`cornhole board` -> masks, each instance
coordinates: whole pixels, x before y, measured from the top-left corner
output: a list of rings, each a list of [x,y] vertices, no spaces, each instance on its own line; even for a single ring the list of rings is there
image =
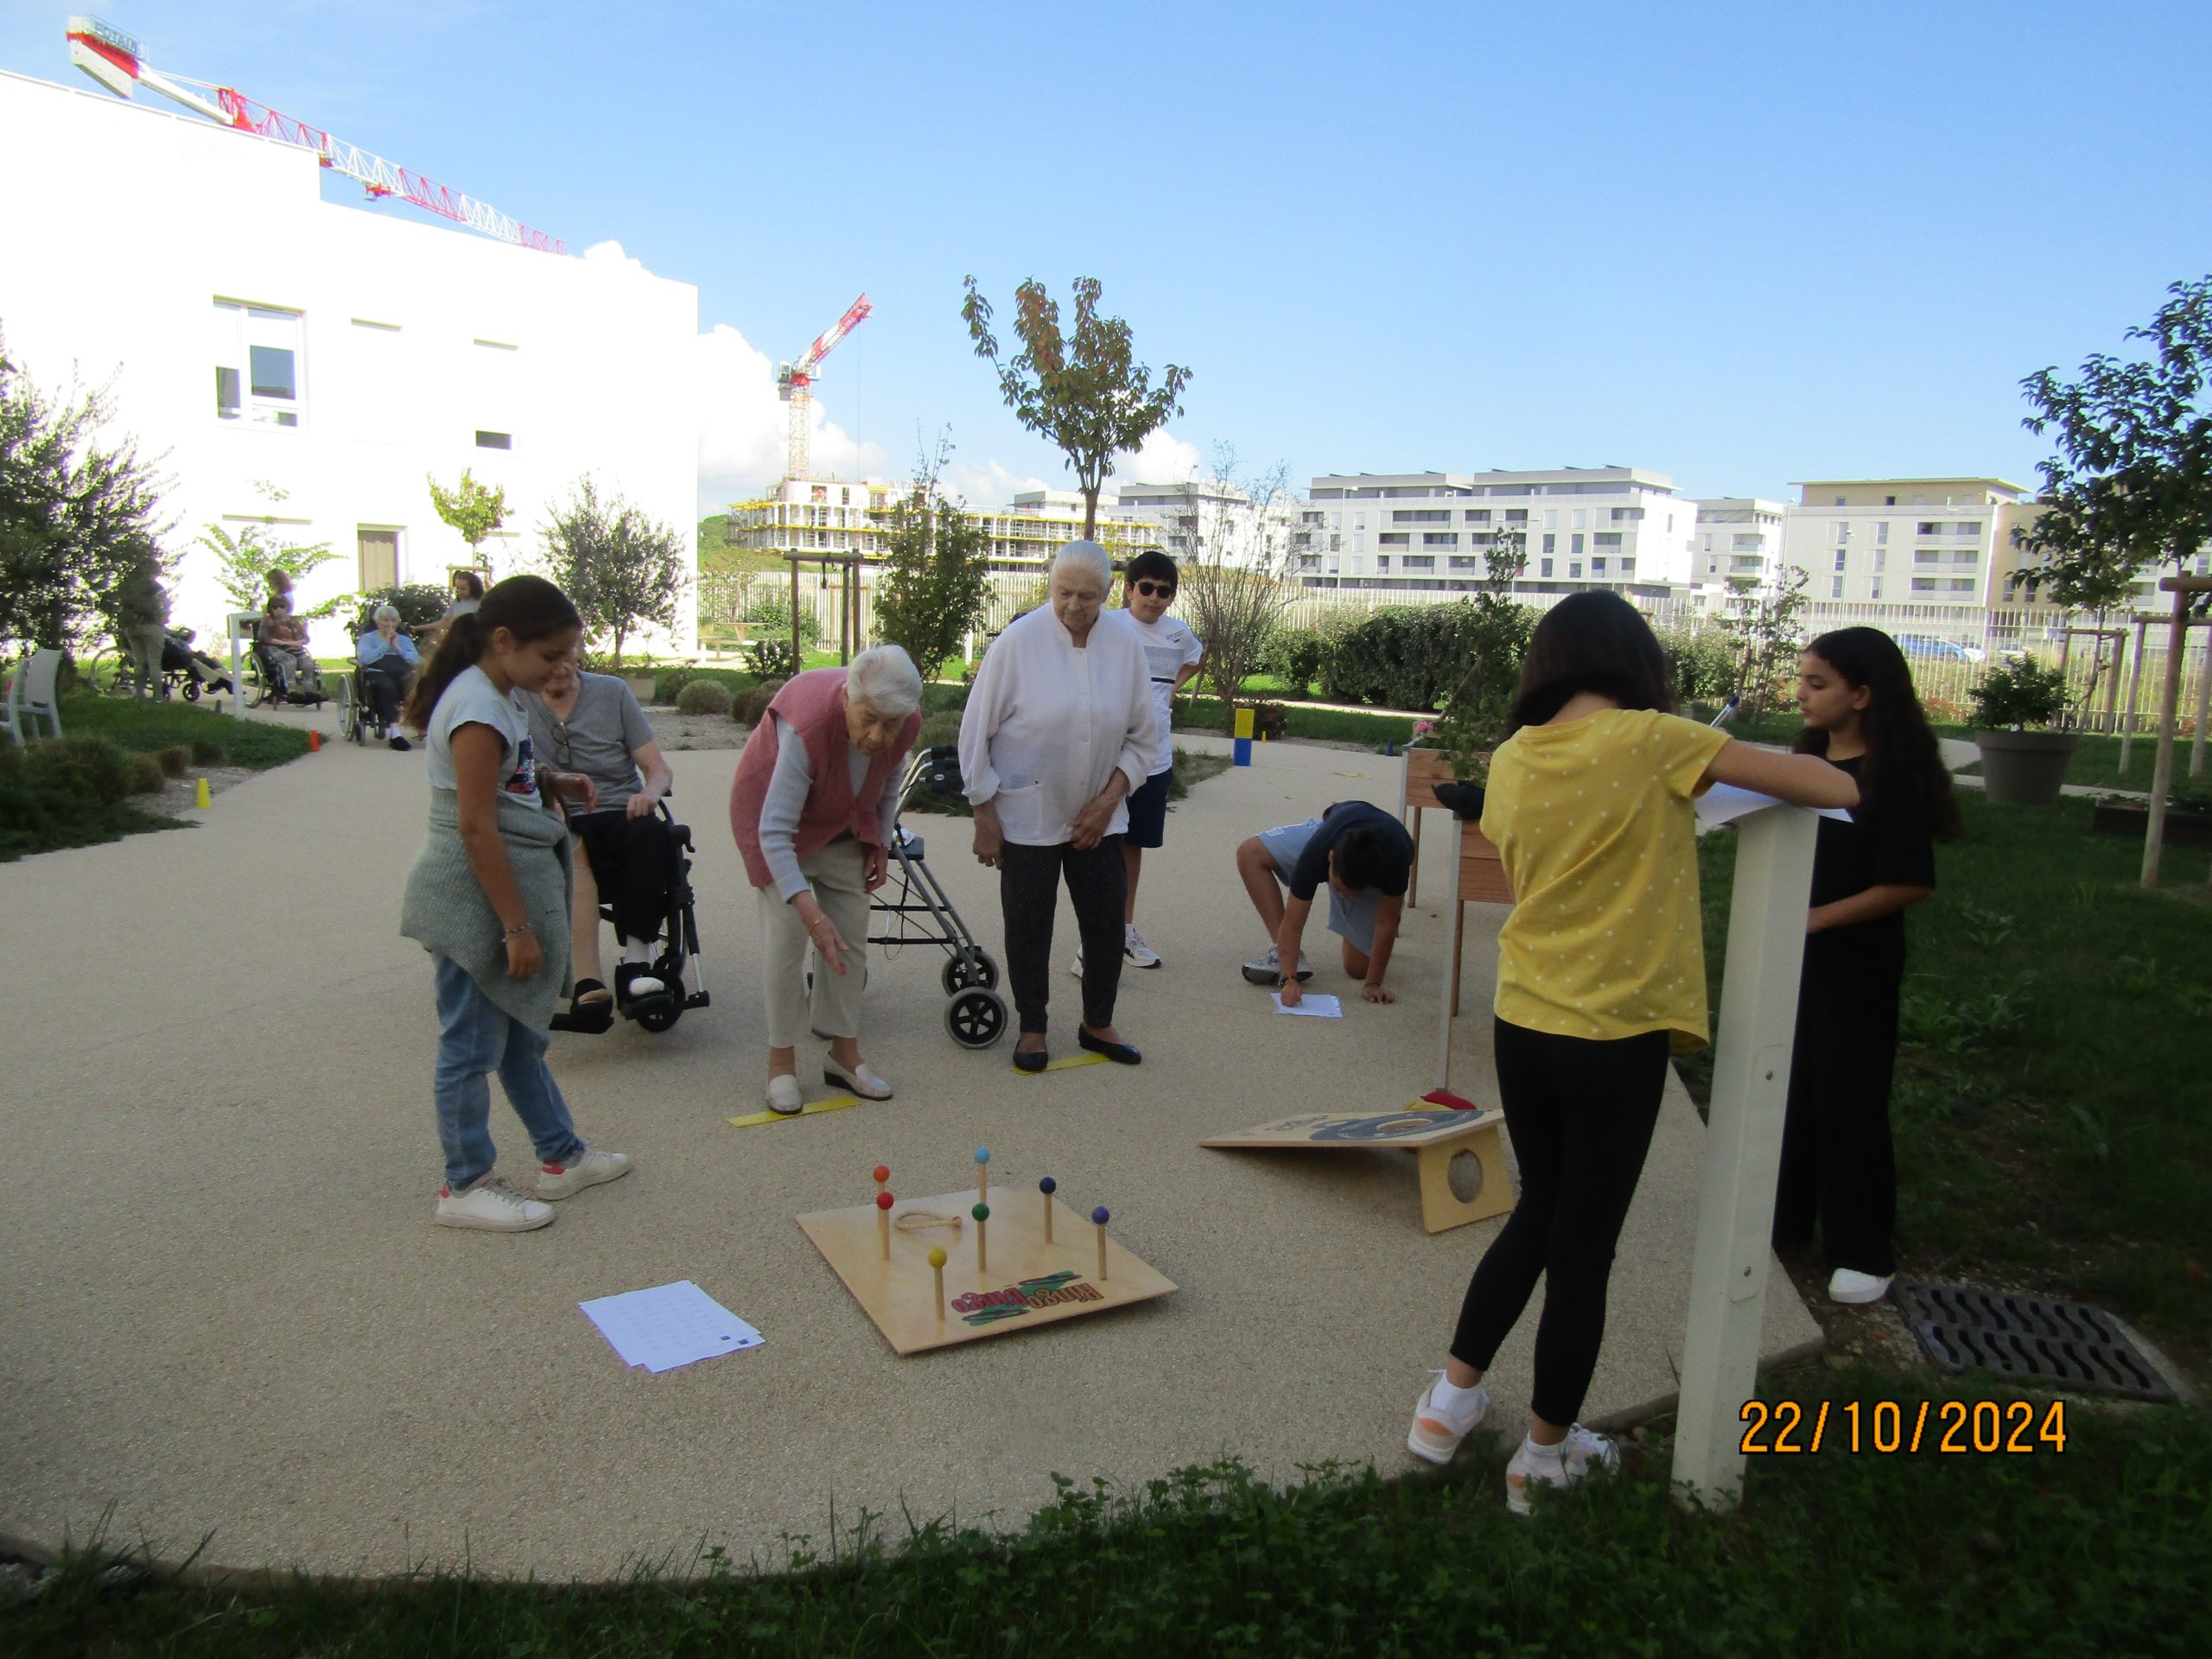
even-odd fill
[[[1458,1110],[1416,1102],[1402,1112],[1375,1114],[1313,1113],[1301,1115],[1204,1140],[1200,1146],[1218,1149],[1366,1150],[1406,1149],[1416,1154],[1424,1226],[1432,1234],[1497,1216],[1513,1208],[1515,1198],[1498,1132],[1504,1120],[1502,1109]]]
[[[874,1202],[799,1216],[797,1222],[899,1355],[905,1356],[1081,1318],[1167,1295],[1179,1287],[1107,1234],[1107,1278],[1099,1279],[1096,1230],[1091,1221],[1034,1189],[988,1187],[988,1273],[976,1271],[976,1189],[896,1202],[891,1212],[891,1260],[883,1261]],[[939,1319],[929,1252],[934,1246],[945,1249],[944,1318]],[[1045,1243],[1043,1215],[1052,1206],[1053,1242]],[[913,1224],[932,1216],[946,1218],[943,1225]]]

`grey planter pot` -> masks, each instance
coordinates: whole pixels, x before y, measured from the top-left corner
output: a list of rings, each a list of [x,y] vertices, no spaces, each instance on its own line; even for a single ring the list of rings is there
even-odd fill
[[[630,690],[641,703],[652,702],[656,690],[656,677],[650,674],[625,673],[622,677]]]
[[[2011,804],[2046,805],[2058,801],[2071,758],[2080,741],[2078,734],[1999,730],[1975,732],[1974,738],[1980,754],[1986,795],[1990,800]]]

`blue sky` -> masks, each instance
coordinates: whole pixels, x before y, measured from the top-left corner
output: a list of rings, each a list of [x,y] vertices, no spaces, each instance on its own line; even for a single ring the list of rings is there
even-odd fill
[[[876,314],[830,360],[820,392],[833,457],[902,473],[923,429],[950,423],[970,493],[1035,478],[1066,484],[1057,454],[1016,426],[957,320],[962,276],[975,273],[1005,309],[1018,280],[1097,276],[1148,363],[1183,362],[1197,373],[1160,463],[1233,444],[1249,468],[1284,461],[1299,486],[1313,472],[1633,463],[1669,472],[1690,493],[1781,494],[1794,478],[1992,472],[2029,483],[2042,446],[2019,427],[2021,376],[2120,344],[2173,280],[2212,270],[2212,125],[2202,115],[2212,7],[2199,3],[1548,4],[1544,6],[565,4],[110,2],[107,21],[140,37],[156,67],[219,82],[471,193],[580,249],[611,239],[657,273],[698,284],[702,330],[730,329],[702,348],[728,391],[708,492],[758,482],[762,363],[794,355],[864,289]],[[68,82],[63,7],[0,0],[0,67]]]

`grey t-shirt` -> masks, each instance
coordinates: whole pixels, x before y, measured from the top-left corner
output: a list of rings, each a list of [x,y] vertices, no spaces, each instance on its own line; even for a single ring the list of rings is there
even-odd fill
[[[529,721],[517,693],[500,694],[480,667],[472,664],[457,676],[437,702],[425,733],[427,779],[433,788],[456,789],[458,781],[450,751],[450,734],[457,727],[473,723],[485,724],[500,734],[503,747],[500,789],[504,794],[536,808],[543,806],[537,784],[536,758]]]
[[[591,778],[597,787],[598,810],[621,807],[639,791],[640,780],[634,755],[656,736],[634,695],[622,680],[609,675],[582,673],[579,696],[565,721],[558,720],[543,698],[534,694],[522,695],[539,759],[560,770],[579,772]]]

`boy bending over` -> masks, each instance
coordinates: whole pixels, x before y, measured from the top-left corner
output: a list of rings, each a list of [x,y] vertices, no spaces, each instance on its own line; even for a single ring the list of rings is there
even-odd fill
[[[1281,985],[1284,1004],[1295,1007],[1301,1000],[1300,982],[1312,976],[1300,956],[1302,936],[1315,894],[1325,881],[1329,893],[1328,929],[1342,939],[1344,971],[1362,982],[1362,996],[1370,1002],[1391,1003],[1395,996],[1382,982],[1401,920],[1404,896],[1414,855],[1411,837],[1395,817],[1366,802],[1345,802],[1329,806],[1321,817],[1265,831],[1240,843],[1236,856],[1240,878],[1273,942],[1262,956],[1243,965],[1243,976],[1252,984]],[[1278,885],[1288,886],[1287,904]]]

